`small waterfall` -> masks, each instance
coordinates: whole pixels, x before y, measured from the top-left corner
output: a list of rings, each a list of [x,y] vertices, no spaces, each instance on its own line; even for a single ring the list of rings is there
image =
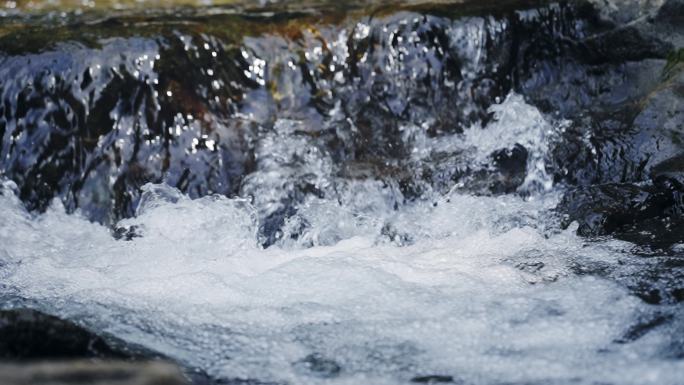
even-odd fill
[[[681,211],[684,180],[681,176],[680,50],[657,29],[651,42],[641,16],[628,25],[611,24],[604,14],[586,2],[498,5],[416,3],[368,12],[354,1],[345,12],[324,2],[297,12],[270,1],[255,8],[214,6],[133,14],[123,10],[101,21],[88,12],[58,19],[11,9],[0,17],[0,98],[0,295],[7,307],[32,306],[158,353],[223,384],[394,384],[446,382],[468,384],[679,384],[684,366]]]

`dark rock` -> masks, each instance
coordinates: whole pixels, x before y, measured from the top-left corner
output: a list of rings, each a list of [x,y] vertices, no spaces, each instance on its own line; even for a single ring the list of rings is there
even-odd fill
[[[613,85],[605,83],[595,83],[597,93],[583,110],[572,111],[565,108],[567,118],[573,121],[572,127],[565,131],[553,150],[553,166],[557,181],[578,185],[609,183],[647,182],[663,172],[675,170],[684,152],[684,73],[682,65],[682,42],[674,38],[675,43],[665,43],[658,38],[660,24],[652,25],[642,22],[630,26],[629,32],[624,30],[615,31],[616,41],[603,44],[614,49],[634,50],[630,54],[641,52],[642,59],[622,57],[622,75],[607,73],[585,79],[612,81]],[[666,36],[684,36],[684,23],[675,31],[668,27]],[[608,68],[604,65],[594,65],[595,70],[604,72]],[[614,51],[609,57],[616,58],[622,55]],[[596,47],[592,52],[600,52],[602,48]],[[597,39],[606,39],[605,34]]]
[[[627,343],[632,342],[642,337],[654,329],[666,324],[672,321],[673,316],[669,314],[656,314],[651,317],[640,322],[632,326],[626,331],[622,337],[618,338],[615,342],[620,343]]]
[[[661,80],[651,93],[642,99],[627,103],[617,110],[608,109],[590,113],[576,122],[575,126],[564,133],[563,139],[553,151],[557,180],[580,186],[569,190],[558,207],[559,211],[567,215],[568,221],[579,221],[578,234],[586,236],[611,235],[643,245],[662,247],[684,240],[684,206],[682,199],[684,180],[684,73],[677,65],[665,66]]]
[[[621,282],[635,295],[647,303],[652,305],[665,304],[677,304],[683,301],[682,293],[684,290],[684,256],[678,253],[674,253],[674,255],[662,255],[668,253],[659,249],[650,252],[656,255],[643,254],[644,262],[638,271],[625,271],[616,275]]]
[[[0,134],[2,138],[0,171],[20,184],[20,198],[26,202],[29,209],[44,210],[54,196],[60,196],[69,210],[80,208],[93,220],[108,223],[133,215],[141,186],[148,182],[167,182],[195,197],[212,193],[231,194],[237,190],[239,177],[244,174],[244,151],[239,134],[232,135],[233,127],[223,119],[256,83],[245,77],[246,63],[238,51],[225,49],[212,40],[197,44],[211,46],[211,51],[204,49],[186,52],[182,40],[170,37],[162,45],[153,39],[138,37],[124,41],[116,39],[96,48],[78,44],[61,46],[56,50],[23,53],[4,58],[0,75],[0,89],[5,97],[0,108]],[[205,72],[211,68],[216,71],[211,77]],[[216,69],[217,60],[226,64]],[[220,90],[211,85],[220,82]]]
[[[293,364],[294,367],[310,375],[323,378],[330,378],[338,376],[341,370],[341,368],[338,363],[333,360],[325,358],[325,357],[318,353],[313,353],[298,361]]]
[[[139,226],[131,225],[133,226],[126,227],[120,226],[122,227],[117,227],[112,230],[112,234],[115,239],[119,240],[130,241],[134,239],[134,238],[138,238],[142,236],[138,227]]]
[[[104,362],[82,361],[63,361],[61,362],[48,362],[25,364],[0,364],[0,382],[4,385],[77,385],[81,384],[96,385],[188,385],[178,368],[170,364],[159,362],[140,362],[136,363],[112,361]]]
[[[34,310],[21,309],[0,310],[0,384],[19,384],[28,375],[45,376],[37,384],[65,385],[76,383],[76,377],[83,378],[83,383],[108,385],[153,384],[167,384],[163,379],[168,378],[168,384],[185,384],[187,379],[194,385],[213,385],[215,380],[192,368],[184,367],[179,368],[163,362],[169,360],[163,355],[136,344],[132,344],[109,335],[99,335],[76,323]],[[90,364],[82,359],[106,360],[112,364]],[[19,364],[35,361],[45,362],[44,366]],[[157,363],[145,363],[152,359]],[[121,374],[121,378],[117,377],[117,373]],[[8,370],[6,375],[3,368]],[[122,360],[130,363],[118,362]]]
[[[419,376],[413,377],[410,381],[414,383],[430,384],[447,383],[453,383],[455,379],[451,376],[445,375],[426,375],[424,376]]]
[[[660,178],[652,185],[643,186],[635,184],[606,184],[578,187],[565,194],[557,209],[564,214],[566,226],[575,221],[579,223],[578,235],[589,236],[613,235],[639,244],[665,246],[684,241],[684,186],[673,179]]]
[[[130,358],[133,353],[112,345],[99,336],[74,323],[29,309],[0,310],[0,359],[9,360],[33,360],[83,358]]]
[[[684,25],[684,0],[667,0],[663,5],[658,12],[656,19],[657,22],[663,22],[672,24],[680,26]]]
[[[267,382],[254,379],[232,378],[234,379],[220,379],[211,383],[218,385],[286,385],[281,383],[271,382]]]
[[[73,27],[50,24],[16,29],[0,38],[2,61],[0,115],[0,172],[19,183],[20,196],[30,209],[43,210],[54,197],[60,197],[69,211],[79,208],[91,219],[109,224],[134,214],[142,185],[148,182],[167,183],[194,197],[215,193],[231,196],[244,193],[244,177],[260,166],[254,154],[256,142],[282,118],[301,121],[309,130],[309,145],[324,149],[341,170],[353,163],[371,163],[417,171],[401,178],[402,191],[420,193],[425,183],[437,186],[450,185],[477,170],[435,168],[431,165],[416,166],[410,158],[413,143],[405,135],[405,126],[419,126],[430,138],[461,132],[466,127],[489,119],[487,108],[513,90],[528,95],[533,102],[553,108],[580,110],[600,98],[609,98],[617,78],[629,76],[622,62],[662,56],[664,44],[642,38],[638,31],[614,32],[588,6],[573,2],[540,6],[535,2],[520,1],[501,6],[467,4],[450,9],[422,6],[419,12],[384,12],[380,18],[336,18],[312,35],[303,26],[320,19],[293,12],[255,19],[226,16],[195,15],[203,27],[170,23],[152,13],[139,23],[140,16],[122,15]],[[495,193],[513,192],[519,181],[519,148],[511,154],[495,155],[493,162],[504,166],[502,175],[494,175],[491,189]],[[369,30],[345,36],[346,59],[335,52],[339,19],[349,24],[348,31]],[[481,34],[480,45],[474,51],[457,31],[468,27]],[[304,194],[297,193],[281,204],[283,213]],[[268,225],[263,238],[270,240],[277,227]],[[292,185],[306,186],[304,175]],[[309,52],[320,46],[320,55]],[[310,191],[319,196],[327,191]],[[596,95],[595,89],[609,90]]]
[[[638,61],[647,58],[665,58],[674,48],[671,44],[656,39],[652,36],[646,35],[636,27],[630,26],[626,26],[593,36],[583,40],[582,43],[589,51],[591,55],[583,56],[587,61],[593,63],[623,63],[629,61]]]
[[[489,176],[490,184],[489,190],[495,194],[505,194],[514,192],[524,182],[526,175],[528,152],[523,146],[517,144],[511,149],[499,150],[491,155],[493,165],[496,172]]]
[[[58,196],[69,211],[80,209],[89,219],[112,225],[119,219],[135,215],[144,183],[167,183],[193,198],[213,194],[259,197],[265,189],[284,192],[259,213],[259,238],[264,247],[276,242],[288,217],[296,214],[296,206],[310,196],[332,199],[346,179],[378,179],[398,189],[397,205],[421,197],[425,191],[447,192],[458,182],[468,191],[485,194],[515,193],[523,181],[528,149],[518,146],[493,153],[488,165],[471,165],[461,149],[447,149],[416,160],[412,155],[417,140],[434,140],[492,120],[488,108],[514,90],[543,111],[574,122],[554,146],[549,168],[557,182],[577,186],[612,183],[641,183],[659,175],[678,180],[672,173],[682,152],[682,80],[678,40],[666,38],[677,26],[671,22],[651,23],[642,17],[658,11],[644,1],[608,4],[597,0],[598,9],[583,1],[546,4],[531,1],[475,2],[452,6],[426,5],[383,11],[373,18],[355,14],[329,15],[314,6],[312,14],[274,11],[273,16],[245,17],[188,10],[179,16],[193,19],[193,23],[175,23],[171,16],[120,14],[86,23],[41,25],[31,18],[19,20],[32,28],[12,28],[0,37],[0,174],[17,182],[19,195],[29,209],[42,211]],[[285,119],[300,123],[276,140],[299,138],[291,147],[316,149],[330,169],[309,172],[310,157],[303,153],[282,154],[262,145]],[[281,185],[265,186],[256,173],[288,175]],[[112,235],[128,241],[140,234],[138,230],[115,228]],[[669,0],[655,19],[665,19],[681,2]],[[463,31],[471,31],[479,38],[469,39]]]

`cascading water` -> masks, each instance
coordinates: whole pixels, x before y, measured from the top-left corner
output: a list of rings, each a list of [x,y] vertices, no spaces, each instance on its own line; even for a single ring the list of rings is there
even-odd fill
[[[169,31],[143,30],[133,37],[111,36],[92,42],[46,44],[35,52],[20,52],[6,40],[0,60],[2,188],[0,195],[0,295],[6,308],[29,306],[83,323],[89,328],[150,349],[227,384],[403,384],[407,382],[477,384],[679,384],[684,367],[684,309],[676,299],[647,303],[635,293],[643,282],[664,293],[678,285],[678,266],[654,279],[645,278],[684,249],[683,242],[656,252],[613,237],[583,238],[556,207],[572,186],[555,156],[577,120],[567,118],[597,98],[613,102],[615,90],[604,87],[647,65],[640,63],[603,64],[591,84],[575,84],[561,114],[552,101],[536,105],[530,100],[553,81],[559,66],[569,78],[598,70],[565,55],[567,39],[581,39],[590,33],[592,19],[564,4],[537,10],[514,11],[510,16],[443,16],[405,11],[320,25],[264,27],[239,39],[210,25],[200,32],[171,24]],[[191,62],[187,75],[172,65]],[[562,43],[544,47],[547,36]],[[659,71],[665,64],[650,58]],[[547,30],[525,35],[534,27]]]

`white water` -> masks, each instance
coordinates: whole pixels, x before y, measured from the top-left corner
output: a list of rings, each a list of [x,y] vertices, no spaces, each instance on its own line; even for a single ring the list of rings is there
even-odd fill
[[[304,384],[402,384],[417,376],[448,375],[465,384],[681,384],[684,360],[668,357],[667,349],[681,322],[663,325],[628,343],[616,343],[633,327],[657,312],[668,311],[681,316],[682,310],[649,307],[608,276],[575,274],[574,267],[610,266],[628,272],[638,266],[628,252],[630,245],[612,240],[590,243],[574,235],[574,229],[558,230],[551,210],[558,201],[559,192],[541,192],[526,200],[516,196],[484,197],[453,192],[445,196],[393,208],[396,192],[377,181],[339,181],[337,199],[310,199],[300,205],[298,213],[288,221],[281,241],[266,250],[257,245],[258,214],[275,199],[254,196],[253,201],[212,197],[191,200],[169,187],[148,185],[137,216],[118,225],[137,227],[142,236],[131,241],[115,241],[107,228],[88,222],[77,214],[67,215],[57,202],[44,215],[29,215],[12,192],[12,182],[5,182],[0,197],[0,288],[42,309],[85,322],[89,326],[152,348],[214,376]],[[495,109],[506,119],[495,122],[547,132],[552,125],[514,96]],[[495,129],[459,136],[446,143],[464,143],[484,153],[513,144]],[[253,180],[273,188],[281,170],[266,160]],[[341,370],[325,372],[303,361],[311,353],[337,364]],[[533,148],[527,176],[546,177],[534,166],[547,148],[542,143]],[[326,160],[316,155],[311,163],[323,183],[329,183]]]

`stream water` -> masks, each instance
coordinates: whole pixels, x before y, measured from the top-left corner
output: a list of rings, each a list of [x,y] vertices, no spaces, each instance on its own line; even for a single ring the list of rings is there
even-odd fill
[[[499,57],[513,33],[511,19],[494,16],[445,17],[402,11],[385,15],[302,28],[304,33],[263,31],[227,41],[213,36],[209,25],[196,35],[173,23],[172,33],[159,32],[149,20],[131,26],[151,25],[160,38],[133,31],[134,36],[74,37],[21,53],[5,37],[0,64],[0,89],[5,102],[0,133],[3,177],[0,193],[0,293],[5,308],[29,306],[79,322],[90,328],[161,353],[212,378],[238,384],[388,384],[453,382],[459,384],[681,384],[684,367],[684,309],[678,301],[646,302],[634,290],[642,284],[667,291],[673,280],[644,278],[684,249],[684,243],[656,251],[608,235],[586,238],[555,209],[570,186],[558,177],[553,153],[573,123],[551,105],[540,107],[518,91],[553,78],[555,67],[511,80],[510,59]],[[580,12],[567,24],[532,9],[514,13],[520,24],[557,20],[553,32],[577,37],[587,33]],[[605,69],[601,79],[619,89],[617,78],[644,65],[629,63]],[[168,61],[195,63],[192,70],[167,73]],[[563,99],[581,110],[583,88]],[[564,74],[584,73],[579,64],[565,63]],[[53,166],[70,171],[55,179]]]

